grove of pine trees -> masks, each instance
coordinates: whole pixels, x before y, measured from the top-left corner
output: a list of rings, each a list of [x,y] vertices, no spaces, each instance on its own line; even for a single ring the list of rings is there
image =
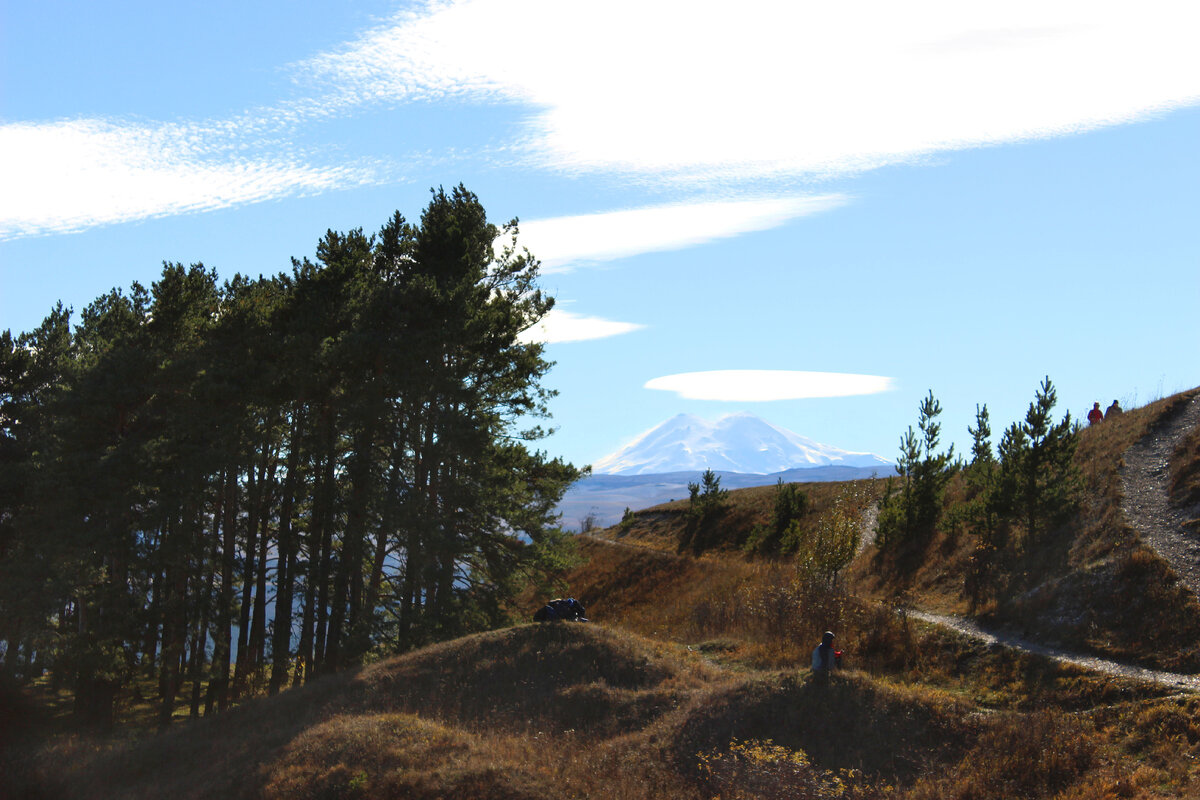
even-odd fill
[[[109,725],[117,693],[135,681],[156,680],[162,723],[184,701],[193,715],[222,709],[255,687],[271,691],[361,662],[374,649],[400,649],[498,623],[515,591],[564,561],[569,544],[552,511],[578,470],[531,448],[546,432],[528,420],[546,416],[543,346],[518,337],[546,314],[553,302],[536,288],[537,260],[516,245],[515,222],[501,228],[489,223],[478,199],[462,187],[435,193],[417,225],[396,214],[375,234],[326,232],[314,260],[293,260],[291,273],[224,281],[201,265],[166,264],[153,286],[112,291],[91,303],[76,320],[60,305],[33,331],[0,339],[0,671],[26,679],[49,669],[57,683],[72,688],[80,721]]]
[[[968,595],[978,601],[996,590],[997,572],[1019,552],[1034,547],[1049,533],[1068,520],[1077,508],[1081,477],[1074,461],[1079,429],[1068,413],[1056,423],[1052,417],[1058,394],[1048,376],[1038,387],[1023,420],[1011,424],[1004,432],[994,454],[991,439],[992,430],[987,405],[977,406],[975,424],[967,428],[972,437],[971,461],[965,465],[953,458],[953,449],[939,451],[941,406],[931,393],[918,405],[918,434],[910,427],[902,437],[897,469],[901,484],[881,502],[878,526],[878,542],[883,549],[897,550],[911,544],[926,542],[939,526],[950,529],[968,528],[979,540],[966,586]],[[961,473],[962,491],[953,503],[945,500],[947,485]]]

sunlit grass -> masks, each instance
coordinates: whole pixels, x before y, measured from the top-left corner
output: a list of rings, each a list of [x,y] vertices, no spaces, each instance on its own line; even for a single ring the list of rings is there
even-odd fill
[[[603,533],[611,542],[580,538],[581,564],[560,575],[563,591],[584,601],[593,623],[516,626],[436,645],[268,698],[250,698],[231,711],[154,733],[156,704],[131,693],[118,704],[119,737],[99,740],[69,733],[70,694],[42,680],[33,689],[55,735],[4,778],[31,797],[328,798],[604,798],[608,800],[809,797],[1006,800],[1019,797],[1069,800],[1200,796],[1200,697],[1172,697],[1164,687],[1118,679],[1001,647],[989,646],[895,613],[899,603],[962,611],[961,573],[971,534],[939,533],[909,573],[886,572],[869,547],[837,584],[813,580],[786,558],[747,558],[739,544],[747,528],[768,519],[774,489],[733,491],[725,532],[700,556],[678,549],[686,502],[637,513],[628,524]],[[1079,643],[1124,656],[1151,645],[1161,663],[1187,666],[1198,609],[1174,588],[1161,560],[1138,545],[1119,514],[1119,454],[1179,399],[1169,398],[1084,433],[1078,451],[1088,496],[1079,520],[1024,561],[1025,580],[1051,588],[1029,594],[1023,605],[992,608],[998,621],[1032,613],[1048,620],[1073,598],[1096,607]],[[811,650],[825,629],[835,630],[848,667],[827,686],[813,684],[807,668]],[[839,486],[808,486],[814,522],[834,507]],[[524,617],[547,598],[523,596]],[[143,698],[155,695],[150,681],[136,687]],[[863,482],[876,497],[883,483]]]

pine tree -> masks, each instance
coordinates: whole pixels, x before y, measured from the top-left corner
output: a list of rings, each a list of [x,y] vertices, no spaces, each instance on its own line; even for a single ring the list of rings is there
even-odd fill
[[[137,673],[158,676],[160,720],[167,723],[188,679],[192,714],[199,713],[206,680],[205,713],[222,709],[269,674],[271,692],[286,685],[293,657],[303,662],[295,681],[357,663],[374,646],[403,647],[502,621],[505,603],[524,585],[567,562],[571,544],[556,524],[553,508],[579,470],[531,448],[546,432],[528,420],[547,416],[544,347],[521,338],[554,304],[536,288],[538,261],[517,245],[517,224],[492,225],[475,195],[460,187],[434,192],[418,226],[395,214],[376,236],[329,231],[318,244],[316,261],[294,261],[291,274],[253,280],[237,275],[219,289],[214,271],[168,263],[151,290],[111,291],[86,308],[75,330],[60,306],[35,333],[0,336],[0,630],[5,672],[32,675],[34,653],[75,689],[79,719],[103,725],[110,720],[115,693]]]
[[[1021,501],[1027,536],[1034,539],[1059,523],[1073,511],[1079,479],[1073,463],[1078,428],[1071,420],[1069,411],[1057,425],[1053,420],[1052,412],[1057,400],[1056,391],[1047,375],[1039,387],[1025,417],[1024,428],[1028,446],[1020,465],[1022,484]]]
[[[757,525],[752,529],[743,548],[749,553],[764,555],[776,555],[783,545],[789,529],[804,516],[808,508],[808,495],[795,484],[785,482],[780,478],[776,483],[770,523]]]
[[[918,434],[910,426],[901,439],[900,455],[897,461],[897,471],[902,480],[899,495],[889,492],[881,503],[879,521],[879,542],[885,547],[932,533],[941,513],[943,493],[954,471],[953,445],[945,452],[939,452],[940,424],[937,420],[943,410],[931,391],[918,407]]]
[[[998,448],[999,464],[989,500],[991,510],[1023,528],[1027,540],[1032,542],[1068,517],[1075,509],[1080,478],[1073,461],[1078,438],[1078,427],[1067,414],[1056,424],[1051,417],[1056,401],[1056,391],[1047,376],[1038,388],[1022,422],[1015,422],[1005,431]]]

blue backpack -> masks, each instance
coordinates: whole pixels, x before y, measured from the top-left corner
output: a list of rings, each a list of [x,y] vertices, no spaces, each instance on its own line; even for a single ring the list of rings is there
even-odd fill
[[[586,622],[585,610],[581,603],[574,598],[557,598],[550,601],[535,613],[534,618],[535,622],[571,621]]]

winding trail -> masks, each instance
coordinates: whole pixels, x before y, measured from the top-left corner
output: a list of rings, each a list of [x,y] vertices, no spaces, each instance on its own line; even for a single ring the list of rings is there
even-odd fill
[[[1200,539],[1185,527],[1185,523],[1196,516],[1195,509],[1180,509],[1169,502],[1169,458],[1191,431],[1200,425],[1200,394],[1160,423],[1145,436],[1126,451],[1121,472],[1124,516],[1146,544],[1163,557],[1190,591],[1200,598]]]
[[[1054,660],[1079,666],[1096,672],[1171,686],[1183,691],[1200,692],[1200,675],[1167,672],[1148,669],[1097,657],[1078,654],[1031,642],[1009,634],[985,630],[972,620],[963,617],[934,614],[908,609],[905,613],[912,618],[952,629],[961,634],[988,644],[1008,647],[1040,655]]]
[[[1121,471],[1124,516],[1145,542],[1163,557],[1191,591],[1200,597],[1200,539],[1185,528],[1185,523],[1196,516],[1196,509],[1179,509],[1171,504],[1169,498],[1169,459],[1190,432],[1200,425],[1200,394],[1158,423],[1151,431],[1123,454],[1124,465]],[[1092,656],[1074,653],[1027,641],[1006,633],[985,630],[972,620],[962,617],[933,614],[910,609],[905,612],[913,618],[950,628],[962,634],[988,643],[1012,647],[1107,674],[1158,683],[1193,692],[1200,691],[1200,675],[1157,671]]]

